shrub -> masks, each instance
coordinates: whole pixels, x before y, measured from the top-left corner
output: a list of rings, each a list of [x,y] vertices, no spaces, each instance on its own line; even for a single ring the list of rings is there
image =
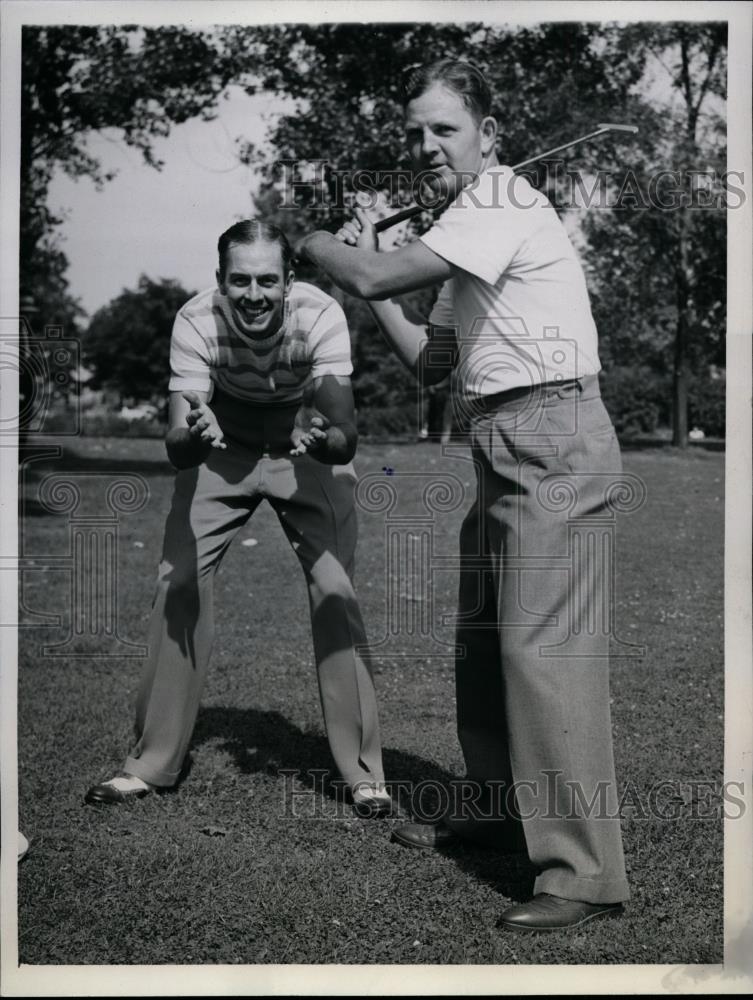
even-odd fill
[[[85,411],[82,416],[82,432],[84,436],[99,437],[132,437],[163,438],[166,432],[166,423],[156,418],[149,418],[127,419],[116,412],[98,411]]]
[[[600,380],[603,399],[618,434],[625,438],[654,433],[661,424],[669,423],[669,412],[671,405],[671,375],[659,374],[646,366],[618,366],[604,372]]]
[[[707,437],[725,437],[726,380],[724,376],[713,378],[709,375],[695,376],[691,383],[689,391],[689,428],[697,427],[703,431]]]
[[[367,438],[406,438],[415,439],[418,433],[417,423],[414,415],[415,409],[393,406],[392,407],[359,409],[357,413],[357,428],[360,436]]]
[[[391,353],[379,336],[370,342],[363,336],[357,343],[354,353],[353,389],[358,418],[358,428],[360,433],[371,436],[383,434],[416,435],[418,431],[418,387],[414,378]]]

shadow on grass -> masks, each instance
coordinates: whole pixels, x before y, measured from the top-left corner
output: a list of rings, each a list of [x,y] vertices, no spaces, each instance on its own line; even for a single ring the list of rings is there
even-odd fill
[[[294,778],[299,789],[341,804],[347,801],[346,791],[333,766],[328,741],[319,733],[304,731],[293,725],[280,712],[220,707],[204,707],[199,712],[192,742],[194,750],[205,742],[221,740],[219,747],[231,756],[241,774],[265,774],[290,781]],[[480,882],[490,885],[506,898],[521,901],[531,898],[536,870],[525,855],[503,853],[492,848],[464,842],[456,846],[443,848],[437,852],[451,860],[463,871]],[[399,807],[401,818],[407,820],[414,791],[421,788],[420,810],[423,817],[438,815],[439,787],[447,787],[458,778],[427,759],[404,751],[385,748],[383,755],[388,787]],[[404,848],[407,859],[412,853],[411,848]],[[385,828],[385,842],[389,831]]]

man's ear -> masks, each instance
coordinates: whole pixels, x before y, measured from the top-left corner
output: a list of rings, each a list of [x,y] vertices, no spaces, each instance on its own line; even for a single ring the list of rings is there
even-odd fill
[[[496,142],[498,131],[498,124],[495,118],[491,116],[487,116],[481,122],[479,127],[481,134],[481,149],[482,155],[487,156],[493,151]]]
[[[218,268],[215,273],[216,277],[216,282],[221,294],[226,295],[226,290],[223,278],[222,273]]]
[[[291,268],[287,274],[285,285],[285,293],[287,294],[290,292],[295,279],[295,273]]]

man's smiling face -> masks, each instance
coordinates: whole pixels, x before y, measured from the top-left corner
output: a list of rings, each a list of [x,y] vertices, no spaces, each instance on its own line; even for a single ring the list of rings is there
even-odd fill
[[[224,273],[217,272],[218,287],[223,295],[227,296],[233,317],[241,332],[252,338],[261,339],[271,336],[279,330],[283,322],[285,299],[293,281],[293,271],[284,272],[281,248],[277,243],[256,242],[252,244],[234,244],[229,247],[225,262]]]

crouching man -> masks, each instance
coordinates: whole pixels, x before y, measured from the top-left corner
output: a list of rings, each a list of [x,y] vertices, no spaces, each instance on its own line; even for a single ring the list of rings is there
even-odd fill
[[[196,295],[177,313],[171,341],[170,416],[166,443],[168,455],[177,472],[149,630],[149,652],[136,703],[136,739],[120,774],[89,789],[86,802],[114,804],[175,784],[181,773],[197,715],[214,635],[213,578],[231,541],[263,500],[270,502],[302,567],[308,588],[314,648],[325,725],[334,762],[359,808],[375,813],[387,811],[391,801],[385,790],[376,700],[370,664],[364,652],[366,636],[352,580],[356,542],[355,474],[351,464],[357,441],[351,383],[350,342],[344,313],[334,300],[314,286],[294,280],[291,249],[282,231],[256,220],[237,223],[219,237],[217,285]],[[239,602],[238,612],[247,615],[252,610]]]

